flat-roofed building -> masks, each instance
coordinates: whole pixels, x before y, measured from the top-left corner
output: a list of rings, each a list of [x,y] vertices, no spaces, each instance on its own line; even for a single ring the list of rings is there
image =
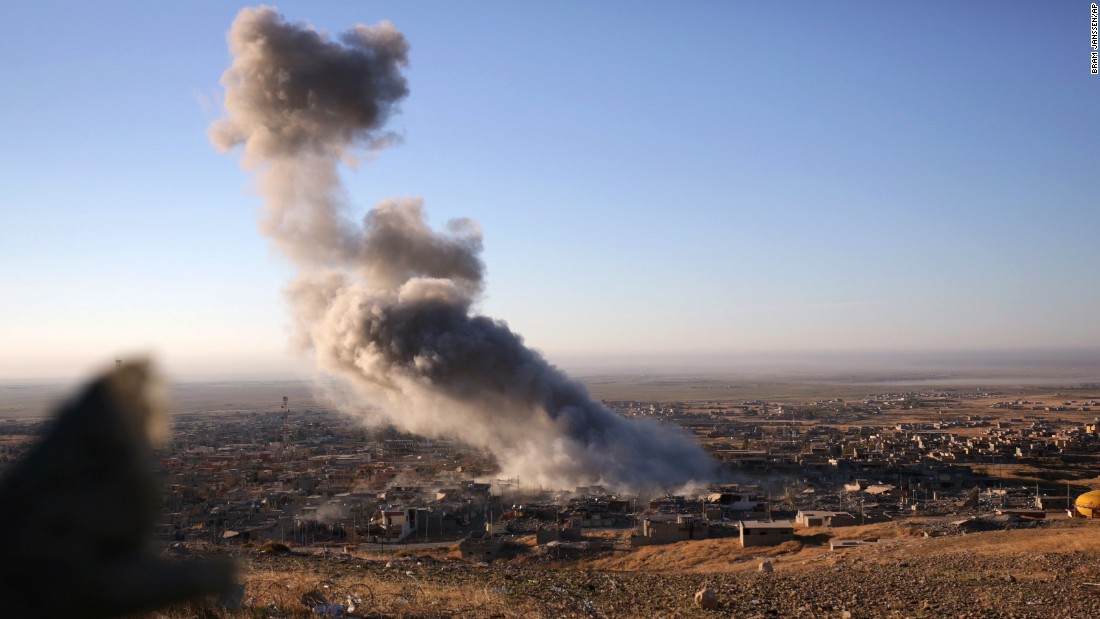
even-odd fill
[[[502,543],[502,538],[498,536],[494,536],[479,532],[475,532],[468,537],[462,540],[459,545],[461,554],[464,559],[477,562],[489,562],[495,559],[499,554]]]
[[[682,514],[680,515],[655,515],[644,519],[642,533],[631,537],[631,546],[672,543],[680,541],[704,539],[709,538],[709,522]]]
[[[804,526],[820,526],[824,527],[845,526],[850,526],[856,524],[856,519],[849,512],[819,511],[798,511],[795,522]]]
[[[794,540],[794,530],[793,523],[787,519],[778,521],[772,520],[765,521],[751,520],[739,522],[740,530],[740,540],[742,547],[763,546],[771,546]]]

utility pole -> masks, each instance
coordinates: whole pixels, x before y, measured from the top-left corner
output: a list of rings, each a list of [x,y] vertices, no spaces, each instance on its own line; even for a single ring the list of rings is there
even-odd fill
[[[288,418],[289,410],[288,397],[283,395],[282,412],[282,460],[289,460],[289,433]]]

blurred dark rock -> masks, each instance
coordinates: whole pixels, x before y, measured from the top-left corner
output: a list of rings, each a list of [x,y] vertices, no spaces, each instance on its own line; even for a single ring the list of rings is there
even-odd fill
[[[232,591],[234,565],[224,561],[189,561],[160,559],[152,548],[156,507],[156,484],[152,474],[152,442],[164,431],[166,423],[156,398],[157,384],[146,363],[125,364],[91,383],[76,400],[62,407],[45,436],[0,482],[0,617],[108,617],[148,610],[194,597]]]

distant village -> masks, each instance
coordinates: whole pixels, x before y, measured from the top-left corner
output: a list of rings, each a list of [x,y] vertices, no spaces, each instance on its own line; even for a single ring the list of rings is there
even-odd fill
[[[173,417],[170,442],[159,452],[158,473],[164,482],[157,538],[166,544],[199,543],[218,545],[280,543],[290,547],[396,549],[403,547],[459,544],[464,558],[491,562],[511,538],[532,535],[535,543],[558,553],[581,552],[614,544],[637,546],[716,537],[739,537],[743,546],[776,545],[791,540],[797,527],[836,527],[929,515],[956,515],[963,520],[986,514],[1009,518],[1043,518],[1047,513],[1072,511],[1073,497],[1086,488],[1064,484],[1065,471],[1081,470],[1080,479],[1099,475],[1100,432],[1092,411],[1100,411],[1100,400],[1069,399],[1056,403],[1000,398],[995,392],[926,392],[877,394],[852,403],[839,400],[780,404],[762,401],[665,403],[611,401],[604,404],[623,416],[647,418],[687,430],[723,465],[720,477],[688,494],[619,495],[597,484],[560,490],[531,487],[519,479],[501,479],[492,457],[457,442],[406,435],[391,428],[366,428],[352,418],[325,410],[292,410],[288,402],[267,412],[182,413]],[[19,458],[46,422],[8,419],[0,422],[0,468]],[[1011,471],[1024,466],[1036,481],[1024,484]],[[607,530],[631,533],[610,538],[593,534]],[[865,542],[836,539],[836,547]],[[975,414],[979,399],[987,413]]]

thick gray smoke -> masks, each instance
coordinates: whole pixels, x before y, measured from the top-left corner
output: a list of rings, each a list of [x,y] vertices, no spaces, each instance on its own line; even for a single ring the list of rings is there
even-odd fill
[[[504,323],[471,312],[483,288],[482,236],[472,220],[453,220],[444,232],[433,231],[426,223],[421,203],[413,199],[390,199],[376,206],[359,226],[346,218],[338,164],[349,161],[356,148],[375,148],[386,140],[381,126],[408,89],[400,70],[406,63],[408,44],[392,25],[358,26],[335,42],[305,26],[285,22],[270,8],[242,10],[228,36],[235,60],[223,78],[227,118],[211,128],[212,141],[223,150],[243,143],[246,165],[258,170],[267,212],[262,228],[301,269],[289,292],[303,344],[314,351],[322,368],[345,378],[362,398],[381,404],[389,420],[401,429],[428,436],[453,436],[493,452],[507,475],[521,477],[526,483],[560,487],[599,481],[615,488],[668,487],[711,478],[715,464],[688,438],[670,428],[623,419],[592,400],[585,389],[526,346]]]
[[[351,164],[354,147],[380,148],[393,138],[380,129],[408,89],[400,68],[407,64],[408,46],[402,34],[386,21],[374,26],[358,26],[342,34],[338,43],[307,27],[287,23],[272,8],[243,9],[233,23],[228,42],[235,61],[222,77],[227,117],[210,128],[211,141],[222,151],[244,144],[244,164],[260,172],[259,188],[268,206],[262,228],[288,256],[300,262],[341,265],[355,260],[362,245],[358,229],[345,223],[338,167],[341,160]]]

